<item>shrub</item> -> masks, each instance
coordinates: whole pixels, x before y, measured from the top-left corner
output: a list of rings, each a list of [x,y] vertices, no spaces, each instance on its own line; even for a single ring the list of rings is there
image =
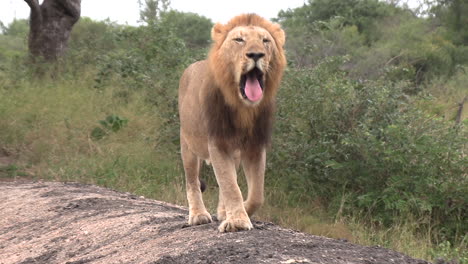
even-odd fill
[[[297,203],[304,199],[319,200],[337,213],[341,204],[343,196],[347,197],[344,206],[348,213],[361,212],[371,216],[369,220],[387,226],[402,217],[411,216],[423,220],[422,224],[440,231],[438,238],[456,239],[467,232],[462,220],[467,217],[466,204],[468,197],[466,192],[467,180],[464,171],[466,160],[463,154],[467,134],[464,126],[455,127],[440,119],[428,116],[416,108],[404,93],[408,83],[392,83],[380,81],[356,82],[346,78],[346,73],[338,69],[345,61],[341,56],[326,60],[313,69],[290,69],[279,95],[278,118],[270,160],[269,173],[278,181],[282,183],[290,194],[291,202]]]

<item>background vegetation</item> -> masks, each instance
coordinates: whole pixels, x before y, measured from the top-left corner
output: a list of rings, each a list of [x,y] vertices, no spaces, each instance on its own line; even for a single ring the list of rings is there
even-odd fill
[[[467,98],[468,68],[468,23],[465,15],[468,3],[460,0],[429,1],[418,10],[411,10],[392,1],[362,0],[311,0],[301,8],[281,11],[275,20],[282,24],[287,34],[287,54],[289,64],[278,98],[278,109],[272,147],[268,156],[266,188],[267,203],[256,217],[315,234],[347,239],[357,243],[389,247],[419,258],[452,260],[459,263],[468,263],[466,222],[468,209],[466,108],[462,107]],[[179,76],[187,65],[206,56],[212,21],[199,15],[171,10],[167,0],[152,8],[146,1],[142,8],[142,25],[138,27],[120,25],[110,21],[96,21],[83,17],[73,30],[67,57],[55,64],[30,64],[27,53],[28,22],[21,19],[1,28],[0,43],[0,156],[10,161],[0,165],[0,177],[4,179],[37,179],[86,182],[186,205],[178,141],[177,90]],[[217,185],[210,167],[204,167],[202,173],[209,186],[205,196],[212,211],[216,208]]]

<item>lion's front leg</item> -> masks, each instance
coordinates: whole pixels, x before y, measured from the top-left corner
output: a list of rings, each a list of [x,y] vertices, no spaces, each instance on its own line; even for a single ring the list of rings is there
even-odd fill
[[[210,157],[215,173],[221,193],[222,203],[224,206],[225,214],[225,218],[220,225],[218,229],[221,232],[233,232],[243,230],[249,230],[253,228],[253,226],[244,208],[242,195],[239,187],[237,183],[236,167],[235,162],[235,157],[231,154],[226,153],[220,150],[211,141],[208,146]]]
[[[263,203],[264,199],[264,179],[266,159],[266,152],[264,148],[263,149],[250,151],[242,153],[242,163],[245,176],[246,176],[248,188],[248,194],[247,199],[244,203],[245,209],[249,216],[252,216],[255,211],[260,208]]]
[[[219,221],[223,221],[226,220],[226,211],[223,199],[222,193],[223,192],[219,191],[219,197],[217,211],[217,218]]]
[[[186,187],[187,197],[189,205],[189,218],[188,225],[197,225],[204,224],[212,222],[211,216],[206,209],[203,202],[201,190],[200,185],[199,176],[200,162],[198,157],[188,149],[188,147],[185,141],[181,135],[181,152],[186,179]]]
[[[219,198],[217,210],[217,219],[220,221],[224,221],[226,218],[226,213],[225,206],[223,200],[222,192],[220,190],[219,194]],[[240,151],[236,151],[233,153],[233,157],[234,159],[236,172],[237,172],[241,161],[241,153]]]

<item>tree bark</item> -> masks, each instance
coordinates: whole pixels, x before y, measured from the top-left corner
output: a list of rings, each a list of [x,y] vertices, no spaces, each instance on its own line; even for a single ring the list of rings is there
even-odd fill
[[[41,57],[48,61],[53,61],[60,57],[65,53],[72,28],[79,19],[80,18],[81,4],[81,0],[44,0],[42,4],[39,4],[39,0],[24,0],[29,6],[31,10],[30,19],[29,48],[30,54],[36,57]]]
[[[468,96],[465,96],[463,100],[458,104],[458,109],[455,122],[457,126],[459,124],[460,124],[462,117],[464,105],[468,98]]]

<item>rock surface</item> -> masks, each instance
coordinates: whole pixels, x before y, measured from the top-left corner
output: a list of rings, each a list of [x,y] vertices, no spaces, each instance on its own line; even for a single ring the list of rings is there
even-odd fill
[[[378,247],[367,247],[353,244],[343,241],[310,235],[279,227],[270,223],[254,222],[255,229],[247,232],[229,233],[217,233],[217,222],[205,225],[192,227],[186,226],[188,212],[185,208],[95,186],[72,183],[38,182],[0,182],[0,263],[133,263],[306,263],[391,264],[425,264],[429,262],[410,258],[398,252]]]

